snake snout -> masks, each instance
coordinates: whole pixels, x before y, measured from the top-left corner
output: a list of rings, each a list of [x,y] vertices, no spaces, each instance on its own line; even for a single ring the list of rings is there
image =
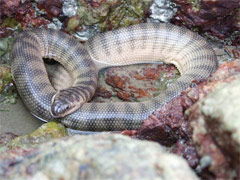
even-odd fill
[[[59,92],[55,94],[52,98],[51,111],[51,113],[54,118],[58,118],[65,117],[65,116],[70,114],[77,110],[80,106],[81,104],[80,99],[75,97],[72,93],[70,93],[66,90],[60,90]]]
[[[71,105],[60,101],[56,101],[52,104],[51,108],[51,112],[53,117],[56,118],[60,118],[65,116],[70,113],[67,112],[71,109]]]

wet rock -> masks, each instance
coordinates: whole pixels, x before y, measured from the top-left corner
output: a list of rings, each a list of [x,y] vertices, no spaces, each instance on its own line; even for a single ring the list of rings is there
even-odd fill
[[[110,0],[104,1],[105,2],[99,0],[95,1],[78,0],[79,6],[77,12],[78,17],[79,16],[80,20],[80,24],[83,25],[89,26],[96,25],[103,31],[117,28],[118,27],[127,26],[133,24],[135,24],[141,22],[144,18],[147,11],[152,1],[150,0],[139,1],[141,0],[128,1],[114,0],[115,1]]]
[[[176,144],[172,150],[170,151],[173,153],[183,157],[187,160],[188,164],[193,168],[196,168],[199,163],[199,160],[196,149],[193,144],[189,141],[185,141],[181,139],[179,140],[178,140]]]
[[[179,77],[179,73],[173,65],[159,64],[153,64],[143,65],[135,65],[124,67],[118,67],[110,68],[100,73],[99,81],[99,85],[100,89],[97,90],[97,96],[94,97],[93,102],[107,102],[111,98],[111,100],[116,101],[126,100],[127,101],[143,101],[148,99],[157,95],[162,91],[166,89],[169,84]],[[106,92],[112,92],[113,91],[112,95],[109,94],[108,98],[99,98],[99,96],[104,97]],[[102,88],[106,91],[98,91]]]
[[[11,69],[7,66],[2,65],[1,67],[0,65],[0,103],[5,104],[9,103],[13,104],[16,103],[17,93],[17,91],[14,85],[13,86],[13,81],[12,76],[10,70]],[[0,106],[0,110],[1,112],[1,108]]]
[[[85,42],[86,41],[90,38],[97,34],[98,33],[100,33],[100,29],[96,26],[98,25],[93,25],[89,26],[81,25],[81,26],[80,30],[75,32],[73,35],[81,41]],[[79,28],[78,26],[77,28]]]
[[[77,11],[77,0],[64,0],[63,3],[62,10],[64,15],[70,17],[75,16]]]
[[[138,133],[138,137],[141,139],[145,139],[149,140],[156,141],[164,145],[169,146],[173,145],[178,139],[180,135],[181,128],[184,122],[183,107],[181,103],[181,99],[177,98],[168,103],[162,108],[161,108],[151,115],[150,116],[147,120],[145,120]]]
[[[74,16],[70,18],[69,17],[67,24],[67,30],[68,32],[75,31],[77,31],[75,30],[79,27],[80,23],[78,16]]]
[[[9,59],[10,61],[9,54],[9,53],[13,43],[13,38],[1,38],[0,41],[0,64],[10,64]]]
[[[52,18],[52,22],[48,24],[47,25],[48,28],[50,28],[58,30],[62,29],[63,25],[63,24],[60,20],[56,18]]]
[[[174,152],[182,156],[187,159],[190,165],[195,168],[199,169],[198,163],[206,161],[201,161],[196,154],[195,145],[191,143],[192,139],[192,133],[189,127],[189,123],[195,119],[193,118],[189,119],[189,113],[188,109],[195,103],[200,100],[205,98],[207,94],[213,91],[218,84],[231,82],[235,79],[235,75],[239,74],[240,70],[240,61],[233,61],[231,62],[223,62],[219,67],[217,71],[207,80],[200,82],[193,82],[191,87],[185,91],[178,97],[174,99],[155,112],[146,120],[144,122],[142,126],[138,131],[136,137],[149,140],[156,141],[164,145],[170,146],[175,144],[177,148]],[[179,146],[179,140],[183,141],[185,145]],[[187,148],[189,143],[192,144],[191,148]],[[185,150],[189,150],[186,154]],[[200,174],[204,172],[202,170]],[[223,154],[221,156],[225,157]]]
[[[37,27],[41,25],[45,25],[50,22],[43,17],[41,17],[37,14],[33,3],[27,0],[28,1],[16,1],[12,0],[10,1],[0,1],[1,4],[1,2],[6,3],[1,6],[0,4],[0,8],[4,9],[3,11],[2,9],[3,14],[1,14],[1,9],[0,10],[0,37],[8,37],[8,36],[13,34],[16,30],[21,30],[22,28],[24,29],[28,27]],[[16,2],[13,7],[12,5],[11,7],[11,2]],[[14,10],[11,9],[14,8]],[[10,12],[8,13],[5,12]]]
[[[15,155],[16,150],[22,152],[30,151],[32,148],[36,147],[40,144],[44,142],[46,142],[52,139],[63,137],[67,136],[68,135],[67,131],[63,125],[59,123],[51,122],[44,124],[32,133],[22,136],[20,136],[7,143],[6,145],[1,147],[0,150],[1,154],[3,152],[9,151],[7,152],[14,152],[13,154]],[[9,153],[8,154],[10,157]]]
[[[100,0],[94,1],[78,0],[78,7],[76,15],[78,16],[78,20],[76,21],[76,17],[73,19],[77,24],[73,31],[69,27],[72,22],[73,15],[67,20],[66,27],[68,28],[65,30],[71,33],[81,41],[86,41],[97,33],[113,29],[120,27],[128,26],[132,24],[143,22],[148,13],[148,9],[152,2],[152,0],[146,0],[142,1],[138,0],[131,1],[113,0],[115,1],[110,0],[102,1]],[[75,6],[71,3],[70,7],[71,6],[74,10],[70,12],[75,12]],[[73,14],[70,13],[68,16]]]
[[[168,22],[174,16],[177,11],[177,9],[176,4],[171,1],[173,0],[154,0],[152,5],[150,7],[151,15],[150,15],[148,20],[150,21],[159,22]]]
[[[3,16],[8,16],[8,17],[12,15],[13,13],[14,15],[14,13],[19,5],[20,5],[20,0],[1,0],[0,3],[0,17]],[[1,20],[0,23],[1,25]]]
[[[193,30],[201,32],[206,32],[221,39],[227,38],[235,32],[239,30],[239,6],[240,8],[239,0],[228,0],[230,1],[220,0],[209,1],[205,0],[203,1],[191,0],[173,0],[179,7],[178,11],[172,22],[179,25],[183,25]],[[235,44],[239,44],[239,34],[233,39],[229,40]]]
[[[6,132],[8,133],[0,134],[0,148],[5,145],[12,140],[17,137],[19,136],[15,134],[10,132]]]
[[[219,64],[220,64],[225,61],[233,61],[237,59],[240,59],[240,49],[234,46],[226,46],[216,47],[215,45],[214,49],[217,56],[217,57]]]
[[[193,133],[192,137],[194,142],[198,148],[198,153],[201,158],[209,157],[210,160],[206,167],[198,168],[204,171],[208,170],[210,173],[215,175],[215,177],[223,179],[239,178],[240,172],[240,119],[238,111],[240,108],[239,98],[240,86],[240,76],[235,76],[230,80],[226,83],[219,83],[215,88],[213,92],[211,93],[203,100],[194,105],[189,111],[189,116],[191,121],[191,126]]]
[[[39,16],[37,16],[36,11],[32,3],[26,1],[25,3],[21,4],[17,10],[16,15],[15,13],[14,19],[21,23],[21,28],[26,29],[24,28],[31,27],[37,27],[41,25],[45,25],[50,22],[48,21],[44,18]]]
[[[130,139],[128,137],[120,135],[111,135],[102,133],[102,134],[85,136],[75,136],[56,140],[43,144],[23,158],[19,158],[14,160],[10,158],[4,158],[0,157],[0,177],[3,179],[47,179],[126,179],[187,179],[191,180],[198,179],[188,166],[186,162],[181,158],[172,154],[166,153],[162,147],[155,143]]]
[[[62,0],[39,0],[37,5],[40,10],[44,10],[46,12],[46,16],[50,19],[52,19],[54,17],[58,17],[62,12],[62,4],[63,4]]]

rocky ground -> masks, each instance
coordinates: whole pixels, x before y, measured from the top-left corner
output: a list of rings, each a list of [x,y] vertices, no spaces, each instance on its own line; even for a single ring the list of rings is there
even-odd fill
[[[239,14],[239,2],[235,0],[225,1],[221,0],[207,1],[185,0],[165,0],[123,1],[119,0],[109,1],[61,0],[41,1],[0,0],[0,65],[0,83],[0,179],[123,179],[240,179],[240,117],[238,112],[240,108],[239,99],[240,85]],[[35,131],[42,123],[31,116],[19,100],[11,78],[9,63],[9,55],[14,35],[28,27],[45,26],[60,29],[84,41],[97,33],[136,23],[147,21],[170,21],[175,24],[183,25],[205,37],[210,42],[218,57],[219,68],[211,77],[201,82],[195,82],[179,96],[154,113],[145,121],[140,129],[131,131],[125,130],[119,136],[114,133],[72,136],[61,124],[54,122],[44,124]],[[180,75],[174,66],[164,64],[150,65],[110,68],[99,74],[99,87],[92,102],[123,101],[143,101],[153,97],[162,91]],[[131,139],[126,137],[121,135],[129,135]],[[67,166],[70,162],[71,166]]]

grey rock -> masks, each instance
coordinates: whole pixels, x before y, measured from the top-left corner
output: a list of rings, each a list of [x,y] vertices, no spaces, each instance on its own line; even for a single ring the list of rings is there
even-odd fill
[[[57,179],[66,180],[83,179],[87,180],[100,179],[119,179],[123,180],[142,179],[149,179],[160,180],[164,179],[179,180],[179,179],[192,180],[198,179],[187,164],[185,160],[178,156],[167,153],[163,147],[156,143],[145,141],[135,140],[122,135],[116,135],[105,133],[101,133],[103,134],[83,136],[77,135],[70,137],[56,140],[40,145],[38,149],[34,150],[24,158],[16,160],[16,163],[9,163],[11,161],[6,159],[2,160],[0,159],[0,179],[17,179],[19,180],[26,179],[30,180],[35,179]],[[2,165],[7,162],[10,167]]]
[[[61,29],[63,25],[61,21],[59,19],[55,18],[53,18],[51,23],[48,24],[47,27],[50,28],[54,29],[59,30]]]
[[[65,16],[71,17],[75,15],[76,15],[77,9],[77,4],[76,0],[64,0],[63,3],[62,10]]]
[[[97,34],[98,33],[100,33],[100,29],[96,26],[92,25],[93,26],[88,26],[82,25],[82,28],[84,28],[80,31],[75,32],[73,35],[78,39],[81,41],[86,41],[90,38]]]
[[[174,3],[170,0],[154,0],[153,4],[151,5],[150,9],[152,13],[149,18],[148,21],[159,22],[167,22],[174,16],[177,11],[177,8],[175,3]]]

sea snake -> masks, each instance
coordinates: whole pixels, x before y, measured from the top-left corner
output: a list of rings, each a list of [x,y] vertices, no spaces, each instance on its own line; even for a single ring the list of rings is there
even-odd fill
[[[216,56],[213,50],[206,40],[199,35],[185,28],[180,27],[167,23],[142,23],[99,34],[90,39],[83,45],[79,43],[76,39],[60,31],[44,28],[37,28],[23,31],[16,39],[14,43],[11,55],[12,59],[11,68],[14,80],[20,95],[30,112],[35,116],[46,121],[50,121],[56,119],[69,128],[80,130],[95,131],[102,131],[132,129],[136,129],[140,127],[144,120],[156,110],[177,96],[190,85],[193,80],[200,80],[205,79],[216,70],[217,66]],[[181,75],[176,82],[171,84],[166,90],[159,95],[147,101],[141,102],[122,102],[100,103],[87,103],[93,97],[97,84],[97,80],[98,70],[106,67],[115,66],[121,66],[149,62],[159,62],[160,60],[166,63],[175,65],[179,71]],[[71,87],[57,91],[53,87],[50,82],[42,58],[51,58],[61,63],[66,70],[70,73],[74,81]]]

